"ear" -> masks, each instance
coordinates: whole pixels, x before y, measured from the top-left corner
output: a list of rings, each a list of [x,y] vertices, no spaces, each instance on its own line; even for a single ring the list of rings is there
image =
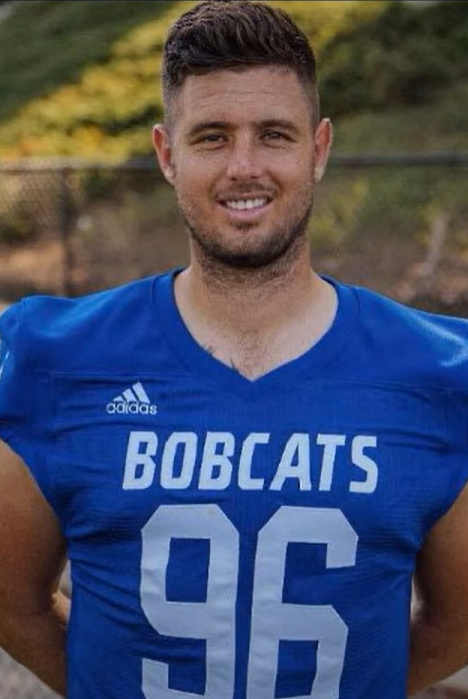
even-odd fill
[[[156,124],[153,129],[153,143],[160,167],[167,181],[174,186],[175,172],[172,160],[172,149],[169,135],[165,126],[161,124]]]
[[[322,179],[328,162],[330,150],[333,139],[333,128],[330,119],[322,119],[319,124],[316,130],[314,140],[315,151],[314,168],[314,182],[319,183]]]

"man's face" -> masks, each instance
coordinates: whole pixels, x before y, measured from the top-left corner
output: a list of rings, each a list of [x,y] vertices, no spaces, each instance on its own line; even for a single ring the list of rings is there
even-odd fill
[[[187,78],[172,106],[173,117],[170,136],[161,125],[155,128],[154,141],[160,163],[166,177],[176,189],[180,208],[191,234],[194,247],[204,257],[237,267],[260,267],[275,261],[283,255],[299,240],[305,240],[305,231],[312,204],[315,182],[319,180],[326,164],[331,137],[331,124],[325,119],[314,132],[310,103],[295,73],[278,67],[254,67],[239,71],[223,70]]]

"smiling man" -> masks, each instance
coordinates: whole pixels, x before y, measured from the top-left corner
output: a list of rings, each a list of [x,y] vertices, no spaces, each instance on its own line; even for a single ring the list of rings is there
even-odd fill
[[[206,257],[215,264],[242,269],[270,267],[286,256],[292,262],[306,246],[305,231],[311,211],[314,185],[325,165],[331,140],[331,123],[324,119],[315,131],[311,121],[316,118],[316,106],[311,104],[296,73],[277,66],[254,66],[246,70],[219,70],[204,76],[188,76],[180,96],[169,98],[170,113],[175,112],[167,128],[158,125],[155,130],[155,144],[165,176],[176,185],[180,206],[190,232],[195,259],[203,264]]]
[[[191,258],[189,267],[80,299],[30,298],[13,307],[1,317],[0,435],[0,640],[4,647],[54,689],[72,699],[402,699],[458,669],[468,661],[468,323],[408,309],[373,293],[323,278],[311,268],[307,227],[317,186],[325,171],[332,135],[330,120],[320,118],[313,51],[289,16],[265,3],[219,0],[197,4],[171,27],[165,47],[163,77],[166,123],[154,128],[154,143],[163,174],[175,188],[189,238]],[[66,553],[71,561],[73,588],[71,611],[56,587]],[[410,620],[412,580],[418,588],[418,607]]]

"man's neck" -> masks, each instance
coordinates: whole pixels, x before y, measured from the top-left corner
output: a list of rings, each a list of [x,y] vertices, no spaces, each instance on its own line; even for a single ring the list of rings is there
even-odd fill
[[[336,311],[336,295],[334,289],[311,269],[308,258],[304,257],[294,264],[274,273],[269,270],[232,270],[228,273],[208,276],[205,269],[194,261],[190,267],[176,277],[175,288],[176,301],[184,322],[195,340],[223,363],[236,367],[241,373],[250,378],[255,378],[301,355],[317,342],[331,325]]]

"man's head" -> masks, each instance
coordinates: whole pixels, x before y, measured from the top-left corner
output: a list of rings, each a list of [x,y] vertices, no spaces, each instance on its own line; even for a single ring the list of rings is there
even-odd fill
[[[180,18],[170,30],[166,45],[163,70],[166,122],[154,128],[154,144],[162,171],[177,193],[179,207],[187,226],[194,258],[212,269],[215,264],[232,268],[263,268],[308,255],[307,224],[312,207],[315,185],[321,178],[327,162],[333,130],[328,119],[319,119],[314,56],[305,36],[285,13],[260,2],[213,0],[199,4]]]
[[[309,99],[314,127],[319,123],[319,100],[316,82],[316,66],[314,54],[305,35],[284,11],[260,2],[251,2],[247,0],[210,0],[200,3],[180,17],[169,31],[164,50],[162,77],[163,96],[166,114],[166,124],[170,125],[173,115],[174,99],[188,76],[206,74],[216,70],[237,69],[270,65],[282,67],[295,72]]]

